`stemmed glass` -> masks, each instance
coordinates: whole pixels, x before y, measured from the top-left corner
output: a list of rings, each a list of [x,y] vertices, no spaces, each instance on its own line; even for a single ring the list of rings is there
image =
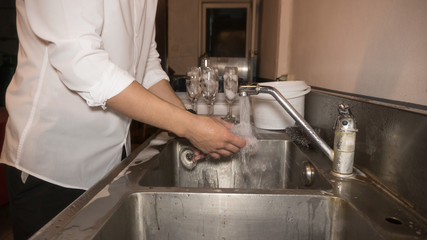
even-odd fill
[[[186,86],[187,94],[189,98],[191,104],[192,110],[194,110],[197,114],[197,100],[201,93],[201,83],[200,85],[201,72],[200,68],[196,67],[191,67],[187,73],[186,82]]]
[[[238,68],[236,67],[225,67],[224,74],[223,73],[225,99],[228,105],[228,109],[227,114],[223,119],[230,122],[235,122],[235,118],[232,115],[232,105],[236,98],[238,89]]]
[[[215,69],[208,67],[203,67],[202,70],[201,84],[202,88],[202,96],[204,97],[205,101],[208,106],[208,115],[213,115],[214,110],[213,107],[218,91],[218,76],[216,73]]]

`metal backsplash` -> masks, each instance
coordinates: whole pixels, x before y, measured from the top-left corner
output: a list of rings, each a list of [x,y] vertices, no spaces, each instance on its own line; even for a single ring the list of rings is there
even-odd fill
[[[333,139],[333,127],[338,113],[337,108],[338,104],[345,103],[349,105],[356,119],[358,128],[356,143],[355,166],[362,170],[388,189],[423,215],[427,217],[427,111],[399,106],[363,98],[334,93],[327,91],[315,89],[305,97],[305,118],[313,127],[321,129],[321,135],[328,144],[332,147]]]

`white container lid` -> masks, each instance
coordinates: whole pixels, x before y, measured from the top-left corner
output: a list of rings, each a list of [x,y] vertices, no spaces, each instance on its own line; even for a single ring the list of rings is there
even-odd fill
[[[252,100],[253,116],[255,126],[263,129],[278,130],[285,129],[294,125],[295,121],[277,101],[269,94],[260,94],[256,95],[251,95]],[[305,95],[310,92],[311,88],[303,81],[285,81],[281,82],[270,82],[260,83],[261,86],[268,86],[276,88],[303,117],[304,115],[304,111]]]
[[[270,86],[275,88],[286,98],[294,98],[302,96],[310,92],[311,88],[311,87],[306,84],[305,81],[276,81],[272,82],[269,82],[259,83],[260,86]],[[274,99],[271,95],[267,94],[260,94],[256,95],[252,95],[251,97],[262,100],[274,100]]]

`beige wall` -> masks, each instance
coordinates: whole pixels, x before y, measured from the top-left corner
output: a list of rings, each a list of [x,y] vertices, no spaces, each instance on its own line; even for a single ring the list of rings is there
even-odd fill
[[[288,74],[311,85],[334,90],[418,104],[427,105],[427,13],[427,0],[361,0],[357,1],[343,0],[268,0],[262,2],[259,45],[259,67],[258,76],[262,78],[273,79],[283,74]],[[169,66],[178,74],[184,74],[187,67],[198,64],[199,48],[198,43],[200,27],[198,24],[200,0],[168,1],[169,15],[168,58]]]
[[[278,53],[278,64],[277,69],[275,73],[277,77],[289,73],[290,57],[290,37],[292,26],[292,16],[293,0],[280,0],[278,7],[280,9],[279,30]]]
[[[177,75],[185,74],[187,68],[193,66],[198,66],[198,57],[200,56],[198,43],[200,34],[199,19],[200,0],[173,0],[168,2],[168,61],[169,67],[173,69]]]
[[[259,26],[260,26],[259,33],[260,34],[259,41],[259,49],[258,53],[259,60],[258,64],[259,66],[258,77],[266,79],[275,79],[277,76],[278,61],[277,60],[279,56],[278,51],[280,23],[279,19],[280,15],[280,0],[263,0],[260,4],[260,9],[261,11],[260,16],[261,20]]]
[[[289,64],[289,73],[293,74],[296,79],[304,80],[311,85],[346,92],[418,104],[427,105],[427,0],[361,0],[357,1],[343,0],[293,0],[292,22],[290,62],[279,58],[279,65],[285,66]],[[284,37],[279,42],[290,40]],[[281,2],[290,5],[287,0]]]

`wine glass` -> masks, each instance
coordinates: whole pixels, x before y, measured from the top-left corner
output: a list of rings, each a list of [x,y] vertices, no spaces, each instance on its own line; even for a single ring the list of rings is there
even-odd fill
[[[202,70],[201,84],[202,88],[202,97],[203,95],[205,101],[208,106],[208,115],[213,115],[213,107],[218,91],[218,76],[214,68],[208,67],[203,67]]]
[[[192,110],[196,112],[197,114],[197,100],[201,93],[201,83],[200,85],[201,72],[200,68],[196,67],[191,67],[187,73],[186,82],[186,86],[187,94],[189,98],[191,105]]]
[[[224,87],[225,99],[228,105],[228,109],[227,114],[223,119],[230,122],[235,122],[235,119],[232,114],[232,105],[236,98],[238,89],[238,68],[236,67],[225,67],[223,76],[224,82]]]

